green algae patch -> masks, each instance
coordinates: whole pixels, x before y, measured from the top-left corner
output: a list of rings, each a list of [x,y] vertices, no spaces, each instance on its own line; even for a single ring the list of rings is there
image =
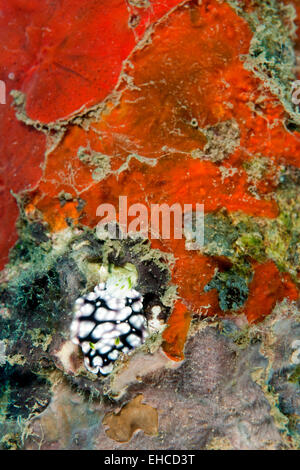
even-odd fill
[[[204,221],[204,243],[201,251],[205,254],[211,256],[222,256],[227,258],[241,271],[248,270],[247,258],[252,258],[258,261],[264,261],[266,258],[264,247],[264,240],[263,227],[265,219],[259,218],[252,218],[241,213],[232,213],[230,214],[225,211],[220,211],[214,213],[206,214]]]
[[[300,386],[300,365],[297,365],[290,375],[289,374],[288,381],[297,385]]]
[[[300,196],[299,191],[300,171],[290,166],[282,166],[278,178],[278,184],[276,189],[272,194],[272,198],[276,201],[279,211],[278,216],[273,219],[261,217],[251,217],[240,212],[229,213],[224,210],[204,215],[204,243],[201,249],[201,253],[214,257],[223,257],[227,258],[234,270],[248,279],[250,261],[263,263],[269,260],[274,261],[278,269],[282,272],[288,272],[296,284],[300,261],[300,249],[299,245],[300,233]],[[258,158],[247,163],[247,170],[253,179],[253,184],[258,182],[266,170],[264,159]]]
[[[256,262],[262,264],[271,260],[275,263],[280,272],[289,273],[297,286],[299,281],[298,276],[300,261],[300,249],[299,245],[300,233],[300,196],[299,191],[300,171],[290,166],[282,166],[278,175],[277,189],[271,195],[276,202],[279,210],[278,216],[273,219],[261,217],[251,217],[240,212],[230,213],[224,210],[204,215],[204,243],[201,249],[202,253],[211,257],[217,257],[221,264],[220,272],[215,273],[214,277],[205,287],[206,292],[215,288],[218,292],[220,308],[224,311],[231,310],[236,311],[246,302],[248,295],[248,286],[253,274],[252,266]],[[269,165],[264,158],[256,158],[247,163],[247,171],[254,185],[263,178],[264,172],[268,170]]]
[[[280,183],[275,196],[280,212],[279,216],[274,220],[270,220],[266,221],[266,228],[264,234],[265,239],[266,255],[275,262],[280,270],[289,272],[296,281],[300,262],[300,249],[299,245],[300,233],[300,196],[299,191],[300,171],[288,166],[282,173]]]

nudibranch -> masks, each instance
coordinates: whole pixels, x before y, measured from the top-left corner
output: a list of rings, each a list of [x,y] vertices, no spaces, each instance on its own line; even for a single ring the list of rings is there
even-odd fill
[[[89,371],[98,375],[107,375],[112,372],[114,363],[122,353],[126,354],[143,344],[147,336],[147,322],[143,308],[143,297],[137,290],[123,285],[101,282],[93,290],[75,301],[75,314],[71,326],[71,340],[80,346],[84,355],[84,364]]]

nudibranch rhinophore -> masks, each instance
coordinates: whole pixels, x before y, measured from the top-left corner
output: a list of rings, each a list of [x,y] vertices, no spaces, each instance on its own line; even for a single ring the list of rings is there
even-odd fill
[[[80,345],[84,355],[84,362],[87,369],[94,374],[108,375],[112,372],[114,363],[122,353],[126,354],[137,347],[144,343],[147,336],[147,323],[143,308],[143,298],[139,292],[134,289],[126,289],[124,293],[119,289],[109,290],[105,282],[102,282],[94,288],[94,291],[77,299],[75,306],[75,316],[71,326],[71,337],[73,342]]]

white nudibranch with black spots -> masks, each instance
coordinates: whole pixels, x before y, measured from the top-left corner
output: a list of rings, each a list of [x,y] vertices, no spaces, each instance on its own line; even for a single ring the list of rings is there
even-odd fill
[[[77,299],[75,303],[75,314],[71,326],[71,340],[80,346],[84,355],[84,364],[89,371],[95,374],[108,375],[113,371],[113,364],[119,357],[121,353],[126,354],[143,344],[147,336],[147,323],[143,308],[143,298],[141,294],[131,287],[131,281],[117,282],[113,278],[97,285],[93,291]]]

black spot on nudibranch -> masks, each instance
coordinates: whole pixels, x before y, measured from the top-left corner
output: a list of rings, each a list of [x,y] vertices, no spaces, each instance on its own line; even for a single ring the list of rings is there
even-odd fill
[[[126,290],[126,295],[119,292],[117,295],[108,291],[105,283],[101,283],[95,287],[94,291],[78,299],[75,304],[75,317],[71,325],[71,335],[73,342],[80,345],[84,355],[84,362],[87,369],[93,373],[101,375],[107,375],[112,372],[113,364],[118,358],[121,353],[126,353],[143,344],[147,335],[146,328],[147,324],[143,309],[143,297],[134,289]]]

